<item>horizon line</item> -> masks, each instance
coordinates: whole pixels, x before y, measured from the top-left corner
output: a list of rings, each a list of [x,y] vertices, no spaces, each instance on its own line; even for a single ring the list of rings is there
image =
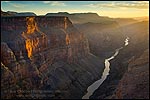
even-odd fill
[[[144,17],[148,17],[149,19],[149,15],[147,16],[142,16],[128,17],[114,17],[108,16],[104,15],[106,16],[102,15],[97,14],[99,13],[93,12],[73,12],[73,13],[65,11],[49,12],[48,12],[44,14],[36,14],[35,12],[27,11],[22,12],[12,11],[5,11],[1,9],[1,11],[6,12],[10,12],[23,13],[33,13],[37,16],[46,16],[46,14],[51,13],[57,14],[58,13],[62,13],[75,14],[86,14],[91,13],[96,14],[100,17],[104,17],[115,18],[133,18]]]

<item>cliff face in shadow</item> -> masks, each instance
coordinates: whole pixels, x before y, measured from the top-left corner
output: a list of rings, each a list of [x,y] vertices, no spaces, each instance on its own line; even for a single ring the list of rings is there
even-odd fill
[[[90,53],[89,50],[88,42],[84,34],[79,32],[72,24],[68,18],[63,16],[59,17],[47,17],[43,16],[39,17],[39,16],[33,17],[35,16],[25,17],[21,16],[17,17],[10,16],[8,17],[1,17],[1,77],[2,78],[1,85],[1,90],[2,98],[62,98],[81,98],[86,89],[92,82],[100,77],[104,67],[103,65],[103,61],[98,58]]]
[[[135,59],[134,58],[129,62],[128,69],[121,80],[120,81],[115,92],[111,97],[111,99],[149,99],[149,76],[148,78],[149,74],[149,49],[148,49],[146,50],[145,50],[141,56]]]

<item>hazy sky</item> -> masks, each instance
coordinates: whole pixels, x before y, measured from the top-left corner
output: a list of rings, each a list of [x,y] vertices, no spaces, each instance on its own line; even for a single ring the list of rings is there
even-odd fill
[[[93,12],[98,14],[101,16],[118,17],[136,17],[145,16],[149,16],[149,1],[1,1],[1,7],[2,11],[8,11],[25,12],[33,12],[37,14],[38,15],[45,15],[46,13],[57,12],[63,12],[76,13],[80,13]]]

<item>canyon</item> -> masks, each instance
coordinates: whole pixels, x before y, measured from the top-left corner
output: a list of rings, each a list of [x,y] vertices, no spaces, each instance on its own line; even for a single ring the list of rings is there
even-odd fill
[[[34,16],[27,17],[19,16],[15,17],[9,16],[11,17],[1,17],[1,27],[2,31],[1,34],[2,38],[1,43],[1,67],[2,72],[1,74],[3,78],[1,82],[2,84],[2,98],[30,98],[33,96],[35,98],[80,98],[82,95],[84,90],[92,81],[98,79],[101,75],[98,73],[102,73],[104,67],[101,62],[102,60],[90,53],[89,50],[88,42],[85,36],[81,33],[75,28],[74,28],[72,24],[68,18],[64,16],[58,17],[59,16],[53,17],[43,17],[39,16],[33,17]],[[41,91],[38,95],[35,93],[32,95],[31,90],[47,90],[51,94],[47,94]],[[31,91],[26,94],[22,91]],[[47,95],[43,97],[42,95]],[[17,91],[21,91],[20,93]]]
[[[149,82],[146,77],[150,73],[147,71],[149,62],[148,60],[148,45],[149,37],[148,39],[149,32],[148,28],[147,21],[139,22],[132,19],[115,19],[107,17],[101,17],[94,13],[88,13],[82,14],[78,13],[74,14],[64,13],[49,13],[44,16],[37,16],[33,13],[19,13],[21,14],[10,12],[1,12],[1,78],[1,90],[2,98],[17,98],[26,99],[30,98],[47,99],[47,98],[54,99],[81,99],[86,93],[89,86],[94,82],[101,79],[105,67],[104,65],[105,59],[113,55],[116,49],[124,46],[124,42],[127,36],[130,38],[128,46],[120,50],[118,55],[110,61],[111,65],[109,74],[106,79],[90,97],[90,99],[98,99],[111,98],[109,99],[119,98],[123,99],[126,98],[138,98],[134,93],[133,97],[129,95],[136,91],[131,89],[124,90],[129,86],[133,86],[140,90],[142,86],[146,85],[144,90],[141,90],[146,94],[139,93],[142,95],[138,97],[141,98],[149,98],[148,92],[149,90],[147,89]],[[139,76],[143,83],[139,83],[141,85],[132,85],[137,83],[136,76],[141,71],[139,70],[143,69],[142,77]],[[128,76],[128,73],[135,75],[133,83],[130,83],[130,76]],[[138,63],[140,59],[141,63]],[[135,71],[138,73],[133,73]]]

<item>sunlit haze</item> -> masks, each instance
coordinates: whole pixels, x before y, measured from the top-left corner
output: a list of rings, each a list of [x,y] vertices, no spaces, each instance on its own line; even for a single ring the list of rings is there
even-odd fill
[[[117,17],[127,18],[128,17],[136,17],[149,16],[149,1],[1,1],[1,10],[3,11],[7,11],[24,12],[33,12],[38,15],[44,15],[47,13],[67,12],[70,13],[84,13],[91,12],[96,13],[101,16],[107,16],[116,18]]]

